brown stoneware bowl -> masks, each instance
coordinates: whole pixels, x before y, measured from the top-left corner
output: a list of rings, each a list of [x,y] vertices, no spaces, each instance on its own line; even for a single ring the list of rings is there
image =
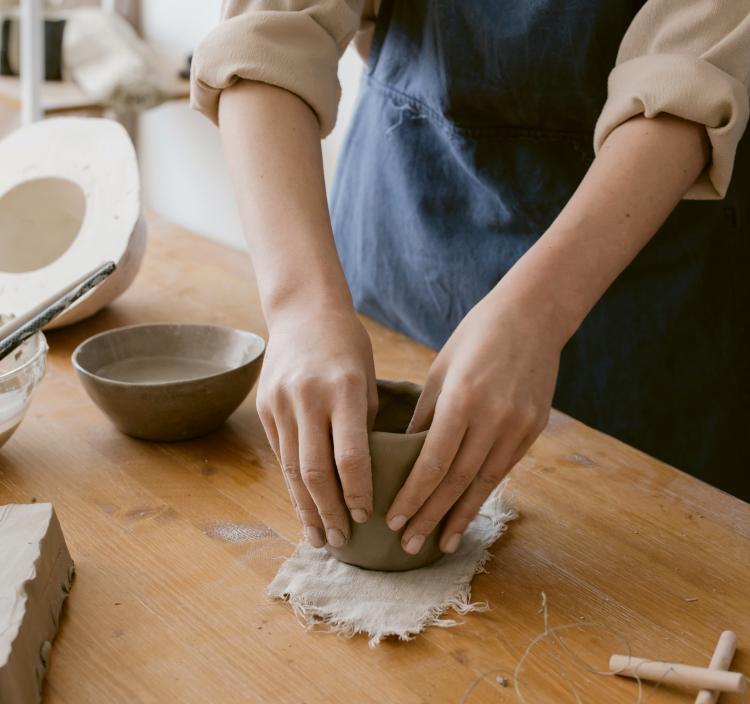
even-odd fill
[[[341,561],[367,569],[385,571],[404,571],[426,566],[442,556],[438,543],[443,522],[428,536],[420,552],[416,555],[407,554],[401,546],[402,531],[390,531],[385,521],[389,507],[408,476],[423,446],[427,431],[406,434],[407,429],[422,388],[414,383],[378,380],[379,408],[369,440],[373,482],[373,514],[367,523],[359,524],[351,522],[351,539],[339,549],[326,544],[327,551]]]
[[[73,365],[85,389],[93,401],[122,432],[141,439],[159,441],[176,441],[199,437],[219,428],[246,397],[258,378],[265,346],[264,340],[251,332],[213,325],[185,324],[146,324],[113,329],[91,337],[78,346],[72,356]]]

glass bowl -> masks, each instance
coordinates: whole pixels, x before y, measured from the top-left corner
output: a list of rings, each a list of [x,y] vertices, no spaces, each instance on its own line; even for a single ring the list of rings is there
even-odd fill
[[[21,422],[28,408],[34,390],[44,376],[48,346],[43,334],[40,330],[27,340],[15,350],[0,361],[0,448],[9,439]]]

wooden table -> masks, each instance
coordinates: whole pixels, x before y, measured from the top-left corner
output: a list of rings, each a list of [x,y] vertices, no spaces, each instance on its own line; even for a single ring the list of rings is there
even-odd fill
[[[222,430],[200,440],[176,444],[145,443],[119,434],[86,397],[71,368],[70,355],[76,344],[97,331],[138,321],[214,322],[266,332],[247,257],[152,218],[149,249],[142,273],[130,291],[108,310],[75,327],[50,333],[49,370],[17,435],[0,452],[0,502],[53,501],[77,566],[76,580],[53,652],[45,699],[47,703],[166,702],[337,702],[346,703],[457,702],[483,672],[498,670],[475,687],[467,702],[516,702],[511,673],[530,641],[543,631],[541,592],[548,597],[550,625],[599,620],[628,640],[634,654],[706,665],[721,629],[734,628],[741,644],[734,668],[750,672],[750,506],[556,412],[546,431],[511,475],[520,518],[498,544],[488,570],[474,580],[473,597],[490,603],[491,611],[461,617],[463,624],[453,629],[432,629],[410,643],[388,642],[371,651],[363,637],[351,639],[303,631],[287,605],[269,602],[263,591],[301,533],[250,397]],[[368,320],[379,376],[423,380],[434,353]],[[573,702],[545,640],[526,672],[527,701]],[[635,703],[637,694],[633,682],[572,671],[584,702]],[[606,630],[569,631],[566,642],[594,668],[605,670],[608,655],[626,646]],[[661,686],[649,702],[693,702],[693,697]]]

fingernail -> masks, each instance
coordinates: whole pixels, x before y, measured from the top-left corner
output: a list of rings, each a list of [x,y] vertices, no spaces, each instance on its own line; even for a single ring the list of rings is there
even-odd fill
[[[398,515],[391,518],[388,522],[388,527],[393,531],[397,531],[401,529],[405,524],[407,520],[407,517],[403,515]]]
[[[340,530],[333,528],[329,528],[326,532],[327,539],[329,544],[334,547],[340,547],[344,545],[346,541],[344,534]]]
[[[352,509],[351,512],[352,519],[357,523],[366,523],[369,517],[368,512],[363,509]]]
[[[304,530],[305,536],[308,542],[315,548],[320,548],[324,546],[326,541],[323,532],[320,528],[313,526],[307,526]]]
[[[425,537],[420,535],[414,535],[408,542],[404,549],[408,554],[415,555],[420,551],[425,541]]]
[[[463,535],[459,533],[455,533],[446,541],[444,551],[446,553],[454,553],[457,549],[460,543]]]

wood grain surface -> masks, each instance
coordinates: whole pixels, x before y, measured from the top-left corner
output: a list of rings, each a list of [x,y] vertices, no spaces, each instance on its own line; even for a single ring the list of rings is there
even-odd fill
[[[530,642],[544,630],[541,594],[546,593],[550,626],[595,620],[605,628],[571,628],[559,634],[576,659],[571,661],[551,638],[543,639],[528,659],[521,681],[526,702],[574,702],[573,685],[583,702],[636,703],[637,691],[633,681],[597,675],[613,652],[706,666],[722,629],[734,629],[740,641],[733,669],[750,670],[750,506],[556,412],[527,457],[512,472],[512,489],[520,517],[497,544],[486,572],[474,579],[473,598],[489,602],[490,611],[459,617],[463,624],[451,629],[433,628],[412,642],[387,642],[373,651],[362,636],[351,639],[303,630],[287,605],[269,602],[263,590],[302,535],[255,411],[253,394],[220,431],[199,440],[173,444],[146,443],[119,434],[86,396],[70,365],[73,348],[91,334],[124,324],[160,321],[213,322],[266,333],[248,258],[152,217],[148,255],[138,280],[119,301],[87,322],[49,334],[49,370],[20,429],[0,453],[0,503],[53,501],[78,570],[54,650],[44,698],[48,704],[127,702],[459,703],[476,681],[465,702],[517,702],[512,672]],[[423,381],[434,352],[368,320],[379,376]],[[642,698],[652,703],[692,702],[696,696],[662,686]],[[747,699],[724,695],[725,704]]]

